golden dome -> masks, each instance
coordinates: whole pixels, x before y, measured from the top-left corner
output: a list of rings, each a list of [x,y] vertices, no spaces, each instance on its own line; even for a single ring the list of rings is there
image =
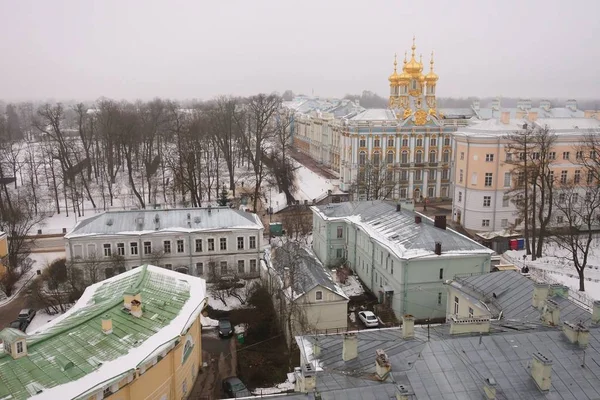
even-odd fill
[[[415,44],[415,39],[413,36],[413,44],[411,48],[412,50],[411,60],[407,63],[406,63],[404,67],[404,71],[409,74],[414,76],[419,74],[423,71],[423,66],[421,62],[416,61],[415,56],[416,45]]]
[[[406,54],[405,52],[405,57],[403,63],[403,72],[399,75],[398,76],[398,82],[401,84],[406,84],[410,81],[411,77],[410,74],[406,73],[405,71],[407,62],[406,58]]]
[[[398,82],[399,76],[397,73],[397,63],[396,56],[395,54],[394,61],[394,70],[392,74],[388,79],[390,83],[390,85],[394,86],[398,85]]]
[[[438,75],[433,72],[433,67],[434,63],[433,52],[431,53],[430,70],[430,71],[425,77],[426,80],[431,83],[435,82],[439,79]]]

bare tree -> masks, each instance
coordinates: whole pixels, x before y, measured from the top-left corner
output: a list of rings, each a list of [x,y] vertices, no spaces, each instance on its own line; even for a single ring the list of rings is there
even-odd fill
[[[393,193],[396,186],[395,177],[395,172],[393,168],[393,163],[388,163],[381,160],[378,155],[373,159],[361,164],[356,178],[352,185],[352,191],[360,197],[366,200],[375,200],[388,199]],[[425,173],[422,169],[420,173]]]

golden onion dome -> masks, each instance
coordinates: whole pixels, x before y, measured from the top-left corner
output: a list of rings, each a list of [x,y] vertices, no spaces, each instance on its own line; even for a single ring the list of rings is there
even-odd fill
[[[421,73],[423,69],[423,65],[415,59],[415,53],[416,47],[415,43],[415,39],[413,36],[413,44],[411,48],[412,52],[410,61],[409,62],[405,64],[404,71],[409,74],[415,76]]]
[[[395,54],[394,61],[394,70],[392,74],[390,75],[388,79],[389,81],[392,86],[398,85],[398,82],[399,76],[397,72],[397,63],[396,56]]]
[[[409,75],[406,71],[407,58],[406,60],[406,52],[405,55],[403,63],[403,72],[398,76],[398,80],[399,84],[408,84],[411,78],[410,73]]]
[[[425,76],[425,79],[429,82],[435,82],[439,79],[438,75],[433,72],[434,59],[433,58],[433,51],[431,54],[430,68],[430,72]]]

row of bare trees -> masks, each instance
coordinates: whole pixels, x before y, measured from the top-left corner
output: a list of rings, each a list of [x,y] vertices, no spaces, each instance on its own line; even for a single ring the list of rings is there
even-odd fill
[[[573,264],[579,277],[579,291],[585,291],[585,270],[589,263],[595,237],[600,229],[600,158],[600,139],[597,132],[590,132],[573,146],[572,151],[565,151],[557,156],[557,135],[548,128],[526,124],[523,129],[506,136],[506,163],[511,165],[512,188],[505,194],[516,207],[517,219],[515,225],[523,227],[526,251],[533,261],[544,256],[544,245],[547,243],[555,245],[567,254],[565,258]],[[558,170],[558,163],[571,163],[573,167]]]

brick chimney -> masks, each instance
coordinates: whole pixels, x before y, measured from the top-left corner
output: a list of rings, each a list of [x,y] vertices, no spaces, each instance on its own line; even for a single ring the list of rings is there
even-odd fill
[[[358,354],[358,341],[356,333],[343,333],[343,342],[342,357],[343,361],[349,361],[357,358]]]
[[[551,387],[552,360],[548,358],[541,353],[539,352],[533,354],[531,366],[531,375],[538,388],[542,391],[549,391]]]
[[[409,339],[414,338],[414,323],[415,319],[414,316],[410,315],[411,314],[407,314],[402,317],[402,337],[405,339]]]

